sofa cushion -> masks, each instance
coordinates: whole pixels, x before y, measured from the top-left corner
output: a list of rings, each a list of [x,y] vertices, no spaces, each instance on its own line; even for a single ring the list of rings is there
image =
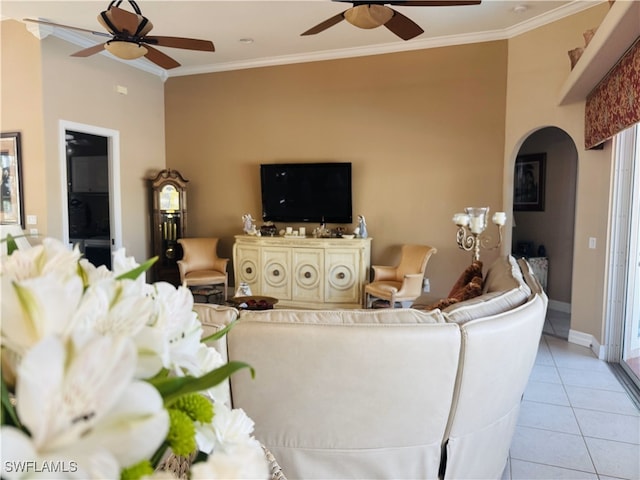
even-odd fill
[[[437,323],[447,323],[439,310],[428,312],[414,309],[396,308],[398,309],[350,310],[312,310],[278,309],[259,311],[252,311],[244,310],[240,312],[240,320],[249,319],[254,320],[287,323],[334,324],[414,324]]]
[[[497,258],[488,269],[485,276],[483,288],[483,293],[512,290],[514,288],[522,287],[528,292],[527,296],[531,294],[530,288],[526,283],[517,262],[513,256],[508,255]]]
[[[530,291],[520,286],[510,290],[489,292],[463,302],[456,303],[444,309],[443,312],[446,321],[461,324],[480,318],[494,315],[502,313],[524,304],[530,295]]]

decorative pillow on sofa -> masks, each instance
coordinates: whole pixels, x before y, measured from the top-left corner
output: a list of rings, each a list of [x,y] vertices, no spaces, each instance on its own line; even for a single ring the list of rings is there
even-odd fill
[[[483,266],[482,262],[478,260],[479,261],[473,261],[462,273],[454,285],[449,293],[448,298],[455,298],[461,289],[465,288],[475,277],[480,277],[481,283],[483,278],[482,270]]]
[[[424,310],[431,310],[438,309],[442,310],[451,306],[457,303],[472,299],[482,294],[483,283],[481,276],[474,276],[464,285],[456,290],[451,292],[449,297],[445,298],[426,306],[420,306],[419,309]]]

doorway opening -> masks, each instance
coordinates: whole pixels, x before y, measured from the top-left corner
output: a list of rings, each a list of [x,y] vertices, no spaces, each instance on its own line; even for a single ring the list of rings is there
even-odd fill
[[[549,298],[549,303],[545,333],[568,339],[570,334],[571,297],[573,268],[575,212],[578,162],[578,151],[572,138],[562,129],[555,127],[545,127],[531,133],[523,142],[514,161],[512,255],[527,258]],[[526,180],[532,180],[525,173],[533,174],[534,191],[524,197],[522,188]]]
[[[61,155],[63,222],[63,241],[71,246],[77,245],[85,258],[96,266],[104,265],[110,269],[112,265],[112,252],[121,247],[121,221],[119,175],[119,133],[111,130],[69,122],[60,122],[61,144],[64,150]]]

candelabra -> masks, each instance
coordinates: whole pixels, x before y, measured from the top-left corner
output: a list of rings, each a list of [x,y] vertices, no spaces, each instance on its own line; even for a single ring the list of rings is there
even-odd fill
[[[453,218],[454,223],[458,226],[456,238],[459,248],[468,251],[473,251],[473,260],[477,262],[480,258],[480,248],[490,249],[497,248],[502,244],[502,227],[505,225],[507,217],[505,212],[495,212],[492,218],[492,222],[498,226],[499,234],[499,238],[497,244],[492,247],[488,247],[492,237],[481,236],[487,226],[487,219],[489,211],[489,207],[466,207],[464,213],[456,213]]]

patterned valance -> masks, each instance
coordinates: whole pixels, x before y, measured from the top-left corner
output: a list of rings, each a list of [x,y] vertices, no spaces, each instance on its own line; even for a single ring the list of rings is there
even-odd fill
[[[588,150],[598,145],[623,130],[640,121],[640,36],[609,72],[591,92],[587,97],[585,111],[585,146]]]

